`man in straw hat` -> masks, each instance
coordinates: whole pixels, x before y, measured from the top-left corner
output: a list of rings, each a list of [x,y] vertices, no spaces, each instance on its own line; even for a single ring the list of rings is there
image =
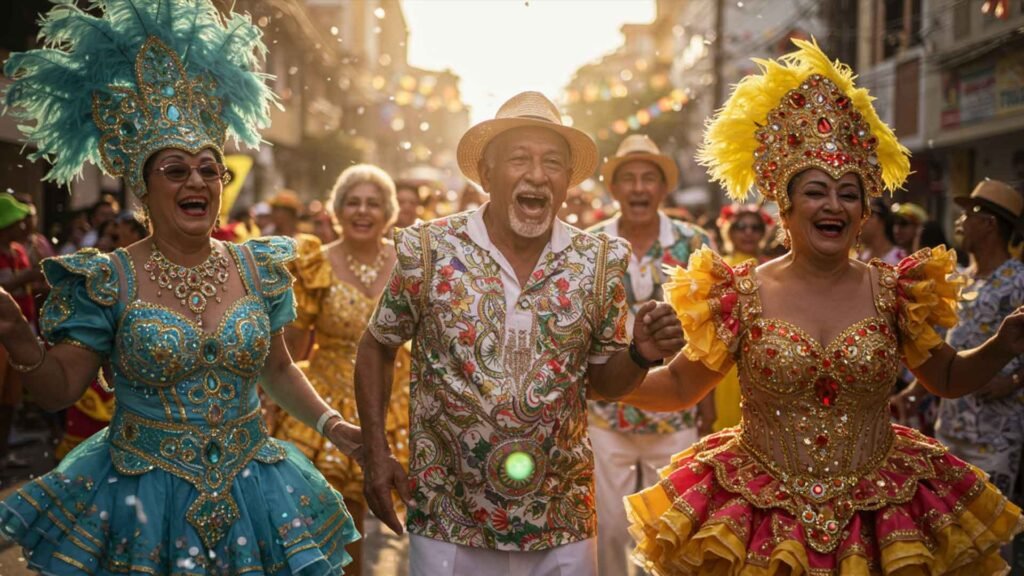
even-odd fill
[[[397,263],[361,343],[356,368],[357,400],[366,443],[366,489],[369,508],[395,531],[402,531],[390,497],[393,488],[409,503],[410,561],[413,575],[596,574],[596,523],[593,487],[594,461],[587,433],[586,396],[617,398],[639,386],[649,366],[682,348],[680,324],[665,304],[641,307],[630,341],[624,280],[630,247],[622,240],[574,229],[555,217],[570,188],[593,174],[597,157],[596,146],[586,134],[562,124],[557,108],[539,92],[524,92],[505,102],[495,117],[471,128],[460,141],[457,158],[464,175],[490,195],[490,202],[479,208],[395,232]],[[410,482],[389,451],[384,434],[392,362],[398,345],[414,340],[410,408]]]
[[[1010,256],[1008,245],[1024,231],[1024,198],[1006,183],[986,179],[978,184],[969,197],[957,197],[956,202],[965,210],[955,224],[965,250],[970,255],[972,264],[965,273],[967,283],[962,292],[966,296],[960,301],[959,324],[949,331],[946,342],[958,349],[967,349],[979,345],[991,337],[1005,317],[1024,304],[1024,264]],[[1024,374],[1024,358],[1019,357],[1012,361],[984,388],[973,394],[953,399],[941,399],[935,436],[955,455],[977,466],[989,474],[991,482],[1015,502],[1021,503],[1021,494],[1014,494],[1020,467],[1021,449],[1024,444],[1024,388],[1020,379]]]
[[[603,180],[620,207],[619,215],[597,225],[589,231],[626,239],[632,247],[624,284],[631,315],[650,300],[662,300],[662,283],[667,281],[663,271],[665,265],[685,265],[691,253],[709,241],[706,234],[695,226],[671,219],[660,210],[662,202],[678,183],[678,169],[673,159],[661,153],[657,145],[646,135],[635,134],[625,137],[614,156],[605,162],[601,169]],[[602,576],[619,576],[636,569],[625,553],[633,547],[621,498],[635,491],[639,481],[648,486],[658,480],[657,470],[666,465],[673,454],[689,446],[698,439],[694,409],[678,412],[657,413],[645,411],[619,402],[593,401],[590,405],[590,432],[595,454],[598,517],[599,571]]]

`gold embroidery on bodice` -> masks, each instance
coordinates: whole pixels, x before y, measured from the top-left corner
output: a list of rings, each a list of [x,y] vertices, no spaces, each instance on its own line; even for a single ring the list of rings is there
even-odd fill
[[[818,342],[798,326],[782,320],[762,317],[757,289],[740,290],[750,314],[739,343],[738,366],[743,400],[741,443],[785,484],[815,500],[829,498],[841,486],[852,486],[858,479],[881,464],[894,438],[889,419],[888,398],[900,367],[897,332],[893,319],[895,272],[890,268],[876,267],[880,275],[875,304],[877,314],[854,323],[828,343]],[[756,285],[752,268],[750,280]]]
[[[877,314],[853,323],[829,343],[820,343],[795,324],[764,316],[752,263],[735,268],[731,287],[723,285],[709,300],[733,322],[716,327],[724,335],[738,334],[732,342],[742,390],[741,421],[735,442],[778,482],[768,493],[754,494],[745,474],[728,474],[716,457],[717,449],[697,457],[721,470],[718,477],[763,505],[781,505],[791,510],[803,526],[810,545],[819,552],[833,551],[855,509],[875,508],[883,502],[905,498],[912,484],[891,485],[876,473],[890,454],[896,438],[889,420],[888,397],[901,365],[895,319],[896,269],[875,265],[879,278],[874,301]],[[862,480],[871,477],[871,489],[865,489]],[[907,471],[916,470],[917,464],[907,464]]]

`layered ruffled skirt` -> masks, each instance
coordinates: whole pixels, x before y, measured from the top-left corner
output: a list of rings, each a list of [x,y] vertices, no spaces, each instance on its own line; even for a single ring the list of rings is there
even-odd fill
[[[844,499],[853,508],[850,517],[836,532],[837,543],[830,552],[820,552],[810,541],[791,492],[741,445],[737,427],[713,434],[673,458],[672,463],[661,471],[661,483],[625,498],[632,531],[638,543],[633,557],[648,571],[659,576],[693,574],[758,576],[767,575],[951,575],[974,576],[1008,573],[999,549],[1024,528],[1021,511],[986,480],[983,472],[949,454],[940,444],[910,429],[894,426],[895,440],[881,467],[854,482]]]
[[[211,548],[207,548],[185,513],[199,495],[190,483],[159,468],[134,477],[118,473],[111,460],[107,430],[102,431],[74,449],[54,471],[30,482],[0,504],[0,534],[23,546],[29,567],[47,575],[97,575],[130,574],[188,575],[198,574],[223,575],[253,574],[318,576],[340,574],[350,558],[343,547],[359,538],[340,494],[331,488],[310,462],[288,443],[280,443],[287,457],[274,464],[249,461],[229,487],[240,517]]]

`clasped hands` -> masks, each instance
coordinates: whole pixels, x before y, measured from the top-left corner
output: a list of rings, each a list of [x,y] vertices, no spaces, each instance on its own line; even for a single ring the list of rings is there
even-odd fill
[[[681,325],[676,313],[667,302],[648,301],[639,309],[633,322],[633,339],[636,349],[645,360],[656,361],[660,359],[671,359],[681,350],[685,342]]]

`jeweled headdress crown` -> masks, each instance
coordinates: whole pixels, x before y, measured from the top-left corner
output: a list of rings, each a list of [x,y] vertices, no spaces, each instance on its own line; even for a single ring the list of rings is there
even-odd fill
[[[872,98],[866,89],[854,87],[852,70],[842,63],[831,61],[814,42],[793,40],[799,49],[777,60],[754,60],[761,67],[761,74],[747,76],[738,83],[729,99],[708,124],[697,160],[707,167],[713,180],[720,182],[733,200],[744,201],[753,186],[764,196],[777,202],[783,212],[788,211],[789,201],[786,188],[795,175],[808,168],[818,168],[837,179],[849,172],[859,174],[866,198],[899,188],[909,173],[909,151],[898,142],[893,132],[878,116],[871,103]]]
[[[45,158],[54,164],[45,178],[65,184],[77,176],[86,160],[96,163],[110,176],[123,177],[131,190],[140,196],[146,194],[142,170],[147,159],[162,148],[177,148],[193,153],[209,147],[223,158],[223,146],[229,135],[253,148],[261,142],[259,130],[269,125],[269,105],[276,99],[265,83],[267,76],[258,71],[257,60],[266,54],[260,31],[247,17],[231,13],[226,20],[208,0],[93,0],[84,10],[65,0],[53,0],[56,4],[42,20],[40,35],[45,47],[12,55],[5,65],[5,74],[14,80],[6,94],[6,104],[20,121],[33,123],[19,126],[28,142],[38,149],[29,156],[33,160]],[[98,10],[103,16],[89,14]]]

